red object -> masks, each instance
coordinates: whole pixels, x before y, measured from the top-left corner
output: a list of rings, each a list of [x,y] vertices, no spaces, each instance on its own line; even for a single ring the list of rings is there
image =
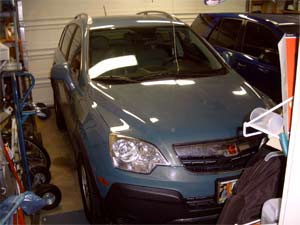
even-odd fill
[[[13,224],[16,225],[23,225],[27,224],[25,222],[25,218],[22,208],[18,208],[16,214],[14,214],[13,220]]]
[[[295,80],[296,71],[296,67],[297,63],[296,64],[297,54],[297,42],[299,42],[299,39],[295,37],[291,38],[289,37],[287,38],[286,39],[286,71],[287,77],[286,75],[287,83],[287,98],[294,96]],[[288,123],[287,125],[288,127],[289,132],[291,127],[292,109],[292,104],[289,104],[287,113],[288,119]]]
[[[98,179],[99,182],[105,186],[109,186],[109,182],[105,179],[104,178],[99,176]]]
[[[12,173],[15,178],[18,185],[21,193],[25,191],[24,187],[20,178],[19,177],[14,165],[14,164],[9,155],[9,147],[6,145],[4,145],[4,154],[9,165],[9,167]],[[25,219],[24,214],[22,208],[18,208],[16,214],[14,214],[13,219],[13,224],[16,225],[25,225]]]
[[[14,165],[13,161],[10,159],[9,152],[9,147],[5,145],[4,146],[4,154],[6,158],[6,159],[9,164],[10,169],[17,182],[21,193],[23,193],[25,190],[21,180],[19,177]]]
[[[234,155],[238,153],[238,150],[236,145],[230,145],[227,147],[227,151],[230,155]]]

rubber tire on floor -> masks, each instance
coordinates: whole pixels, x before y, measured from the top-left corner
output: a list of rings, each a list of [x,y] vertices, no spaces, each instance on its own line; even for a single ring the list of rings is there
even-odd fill
[[[43,166],[35,166],[30,168],[30,173],[31,183],[33,187],[42,184],[49,184],[51,180],[51,175],[50,170]],[[35,177],[39,174],[43,176],[42,178],[44,179],[40,180],[39,178],[39,182],[35,183],[35,179],[38,179],[38,177]]]
[[[45,210],[51,210],[55,208],[59,205],[61,201],[61,197],[62,197],[60,189],[55,185],[51,184],[39,184],[35,189],[34,193],[40,197],[45,199],[45,195],[47,194],[51,194],[56,197],[55,198],[54,202],[52,204],[44,206],[42,209]]]
[[[38,118],[42,120],[46,120],[51,116],[51,112],[49,108],[43,103],[36,103],[36,106],[40,108],[41,108],[41,112],[45,114],[47,116],[43,117],[37,115]]]
[[[103,214],[103,200],[99,198],[99,194],[97,192],[96,186],[95,182],[92,181],[90,173],[86,166],[83,162],[81,157],[79,157],[78,170],[78,174],[81,193],[83,206],[84,206],[84,209],[87,220],[92,224],[96,224],[105,223],[105,220]],[[86,199],[83,188],[82,173],[83,168],[86,175],[86,183],[89,194],[89,199]]]
[[[66,129],[66,127],[62,112],[61,111],[59,104],[56,98],[55,93],[54,95],[54,107],[56,119],[56,123],[57,127],[60,131],[65,131]]]
[[[51,160],[49,155],[46,149],[33,141],[28,139],[25,139],[24,141],[25,143],[26,153],[28,164],[32,166],[36,165],[40,165],[44,166],[48,169],[50,168],[51,164]],[[38,154],[40,158],[30,158],[31,156],[31,151],[32,151],[35,150],[34,154]],[[30,146],[33,147],[35,148],[30,148]]]

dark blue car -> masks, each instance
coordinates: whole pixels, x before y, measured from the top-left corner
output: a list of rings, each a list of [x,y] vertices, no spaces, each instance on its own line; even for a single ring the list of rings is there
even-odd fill
[[[281,102],[281,82],[279,58],[278,49],[277,45],[284,33],[295,34],[299,33],[299,15],[267,14],[250,14],[228,13],[212,13],[210,14],[199,14],[192,24],[192,28],[197,34],[205,37],[216,49],[230,65],[252,85],[271,97],[275,102]]]

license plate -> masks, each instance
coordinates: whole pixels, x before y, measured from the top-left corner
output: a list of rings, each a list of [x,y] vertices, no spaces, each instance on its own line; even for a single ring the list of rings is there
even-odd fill
[[[216,195],[217,203],[220,204],[224,203],[232,194],[232,190],[238,179],[236,178],[238,177],[229,177],[231,178],[227,178],[217,179],[216,182]]]

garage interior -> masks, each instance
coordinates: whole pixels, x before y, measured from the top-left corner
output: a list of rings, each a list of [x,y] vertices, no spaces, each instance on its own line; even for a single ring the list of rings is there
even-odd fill
[[[51,70],[55,64],[54,56],[62,34],[67,24],[84,13],[93,18],[101,16],[119,16],[134,15],[139,12],[150,11],[166,12],[178,18],[179,23],[185,23],[189,28],[200,13],[234,13],[249,16],[253,13],[266,14],[277,14],[286,16],[295,15],[300,16],[300,0],[188,0],[184,1],[176,0],[65,0],[46,0],[42,1],[26,0],[0,0],[1,8],[0,17],[1,71],[1,86],[2,110],[0,118],[2,123],[1,127],[2,137],[8,129],[11,136],[8,140],[13,142],[13,129],[9,129],[11,125],[11,111],[16,111],[12,114],[15,118],[17,136],[39,143],[49,153],[51,164],[50,170],[51,178],[50,184],[55,186],[60,190],[61,198],[59,205],[49,210],[42,209],[35,212],[31,215],[26,215],[24,221],[16,216],[4,217],[9,214],[5,205],[1,205],[10,196],[19,196],[15,193],[10,195],[10,190],[0,198],[0,225],[9,224],[89,224],[89,220],[86,216],[80,188],[82,184],[78,174],[78,160],[82,157],[81,161],[87,157],[76,153],[73,140],[75,137],[58,128],[59,121],[54,96]],[[293,111],[289,115],[292,122],[287,132],[288,136],[277,138],[270,138],[271,146],[281,150],[286,154],[284,147],[288,149],[284,185],[282,192],[281,208],[277,209],[277,221],[273,224],[300,224],[300,219],[297,215],[300,199],[300,179],[299,168],[300,156],[299,152],[300,140],[296,138],[300,131],[299,115],[300,111],[299,103],[300,83],[299,79],[300,63],[300,58],[297,54],[299,43],[299,27],[295,39],[296,47],[293,53],[292,66],[297,69],[292,70],[293,78],[292,85],[295,92],[283,98],[285,103],[274,109],[281,115],[288,112],[276,109],[286,106],[288,102],[293,101]],[[16,169],[18,173],[22,171],[25,190],[31,191],[32,187],[28,184],[35,181],[29,175],[31,168],[30,164],[28,168]],[[289,52],[279,59],[286,64],[287,69],[290,65]],[[144,119],[123,109],[123,111],[141,122],[145,123]],[[98,180],[104,186],[109,186],[108,181],[99,175]],[[194,220],[176,220],[172,222],[195,224]],[[0,163],[9,165],[7,157],[0,155]],[[114,221],[106,221],[103,223],[132,223],[121,219]],[[12,88],[11,97],[6,97],[5,89]],[[109,86],[104,83],[97,88],[106,91]],[[3,137],[1,149],[5,150],[8,145]],[[216,176],[216,180],[223,186],[227,182]],[[149,119],[153,125],[159,120],[154,116]],[[237,95],[246,90],[241,85],[241,89],[232,94]],[[26,149],[26,142],[23,147],[21,143],[17,143],[17,148]],[[261,224],[261,220],[252,220],[250,224]],[[25,110],[29,111],[30,119],[22,114]],[[26,97],[31,102],[44,104],[26,104]],[[146,140],[147,147],[157,147]],[[24,72],[26,80],[19,75],[18,71]],[[24,164],[24,157],[21,149],[21,157],[21,164]],[[31,79],[27,72],[34,76],[35,84]],[[225,58],[221,64],[230,63]],[[12,107],[8,113],[8,106],[11,102]],[[22,131],[17,131],[20,126],[24,127]],[[241,175],[234,174],[234,180]],[[171,131],[176,134],[175,129],[170,127]],[[157,178],[154,172],[153,183]],[[172,23],[178,21],[171,17]],[[197,201],[202,199],[187,199],[193,201]],[[24,95],[29,89],[29,96]],[[269,109],[281,102],[276,102]],[[141,174],[134,175],[134,180]],[[178,69],[178,61],[176,55],[177,71]],[[123,127],[127,124],[121,120]],[[112,178],[119,176],[113,173]],[[220,53],[216,57],[225,56]],[[182,122],[187,124],[188,118]],[[229,145],[237,148],[237,144]],[[179,160],[178,152],[175,160]],[[29,120],[29,126],[24,120]],[[143,140],[137,135],[137,140]],[[19,186],[18,192],[23,192]],[[114,125],[117,129],[121,125]],[[205,224],[212,224],[210,220]],[[196,224],[203,224],[198,220]],[[287,147],[283,142],[289,143]],[[177,83],[175,79],[176,86],[181,86]],[[18,88],[17,94],[13,93]],[[252,129],[251,124],[246,124]],[[10,201],[9,208],[13,205]],[[161,167],[167,166],[161,163]],[[2,172],[4,168],[0,173],[0,182]],[[173,144],[174,149],[178,146]],[[31,85],[35,87],[30,90]],[[15,178],[4,178],[10,180]],[[3,59],[8,55],[7,60]],[[14,181],[13,186],[18,182]],[[186,98],[188,102],[191,98]],[[168,175],[159,175],[163,177]]]

